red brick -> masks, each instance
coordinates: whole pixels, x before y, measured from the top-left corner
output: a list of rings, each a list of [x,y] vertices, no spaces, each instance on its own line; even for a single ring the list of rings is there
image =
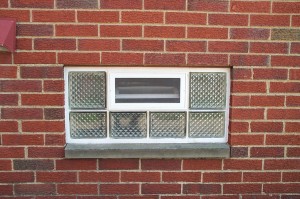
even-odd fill
[[[270,92],[277,93],[299,93],[300,91],[300,83],[296,82],[271,82],[270,85]]]
[[[300,4],[300,2],[273,2],[272,12],[275,13],[294,13],[299,14]]]
[[[175,196],[177,195],[170,196],[166,196],[162,195],[161,198],[162,199],[199,199],[199,196]],[[144,198],[147,199],[153,199],[151,198]]]
[[[78,48],[79,50],[86,51],[119,51],[120,49],[120,40],[114,39],[79,39]]]
[[[266,144],[269,145],[300,145],[300,135],[288,135],[282,134],[284,135],[267,135],[266,138]]]
[[[251,106],[263,106],[261,107],[270,106],[284,106],[284,102],[285,100],[284,96],[251,96],[250,103]]]
[[[279,172],[244,172],[243,175],[243,182],[280,182],[281,180],[281,173]]]
[[[44,116],[46,120],[55,120],[64,119],[64,108],[44,108]]]
[[[300,123],[298,122],[286,122],[285,131],[288,132],[298,132],[300,128]]]
[[[210,196],[202,196],[202,199],[239,199],[239,196],[237,195],[214,195]]]
[[[267,55],[230,55],[230,65],[239,66],[265,66],[269,65],[269,56]]]
[[[282,147],[252,147],[250,150],[250,156],[253,157],[283,157],[284,155],[284,148]]]
[[[145,195],[141,196],[119,196],[119,199],[157,199],[160,197],[157,195]]]
[[[84,159],[86,160],[81,159],[77,159],[71,160],[64,159],[62,160],[56,160],[56,169],[59,170],[96,170],[96,162],[98,162],[94,159]]]
[[[30,38],[17,38],[16,41],[16,48],[19,50],[32,50],[32,44],[33,40]]]
[[[240,172],[210,172],[208,173],[204,173],[203,176],[203,182],[241,182],[242,178],[242,173]]]
[[[73,8],[86,9],[98,9],[98,0],[66,0],[68,1],[62,0],[57,0],[57,8],[65,8],[70,9],[68,8],[75,9]]]
[[[56,11],[43,11],[37,10],[39,11],[33,10],[32,13],[32,21],[35,22],[75,22],[75,11],[68,11],[64,10]]]
[[[300,119],[300,109],[268,109],[267,116],[268,119]]]
[[[263,119],[264,117],[264,109],[255,109],[239,108],[235,108],[231,110],[231,118],[234,119]]]
[[[82,182],[119,182],[119,172],[80,172],[79,175],[79,181]]]
[[[39,182],[76,182],[77,180],[77,176],[75,172],[37,172],[36,175],[36,181]]]
[[[283,123],[281,122],[251,122],[250,128],[251,126],[251,132],[282,132],[283,130]]]
[[[300,147],[291,147],[287,148],[287,156],[290,157],[300,157]]]
[[[38,79],[44,78],[42,79],[49,78],[62,78],[63,76],[63,68],[61,67],[21,67],[20,70],[21,77],[24,78],[28,79],[29,78],[40,78]]]
[[[0,0],[0,7],[3,8],[7,8],[8,6],[8,0]]]
[[[1,173],[0,178],[0,182],[3,183],[12,183],[29,182],[33,182],[34,180],[34,173],[32,172],[4,172],[6,173]]]
[[[13,160],[14,170],[31,170],[29,171],[36,170],[53,170],[54,168],[54,161],[51,160],[39,159],[40,160],[28,159],[25,160],[23,159],[19,160]]]
[[[17,121],[0,121],[0,132],[18,132],[18,125]]]
[[[248,43],[246,42],[236,42],[218,41],[209,41],[208,44],[208,51],[213,52],[244,52],[244,53],[248,52]]]
[[[35,53],[27,52],[20,52],[16,54],[15,53],[14,61],[15,59],[15,63],[20,64],[30,64],[34,63],[45,64],[49,64],[56,63],[56,57],[54,52],[33,52]]]
[[[287,184],[279,183],[277,184],[265,184],[263,190],[266,193],[299,193],[300,187],[300,183],[291,184]]]
[[[230,143],[233,145],[241,145],[245,146],[258,145],[263,145],[264,141],[264,136],[262,135],[256,135],[238,134],[232,134],[230,138]]]
[[[204,184],[184,184],[183,187],[183,191],[181,191],[185,194],[220,194],[221,192],[221,185],[219,184],[206,184],[202,183]]]
[[[296,67],[298,66],[299,68],[300,62],[300,57],[298,56],[272,56],[271,61],[271,65],[274,66],[292,66]]]
[[[1,52],[0,55],[0,64],[11,64],[12,62],[12,53],[6,52]]]
[[[30,20],[30,11],[28,10],[1,10],[0,17],[3,18],[12,18],[18,21],[19,22],[29,22]]]
[[[106,194],[110,195],[121,194],[138,194],[139,192],[139,184],[101,184],[100,187],[100,194]]]
[[[184,54],[170,54],[152,53],[146,53],[145,56],[145,64],[162,65],[182,65],[186,63],[185,56]]]
[[[228,66],[228,56],[223,54],[189,54],[188,57],[188,64],[193,65],[214,66]]]
[[[103,37],[138,37],[142,36],[142,26],[126,25],[101,25],[100,30],[100,36]]]
[[[48,106],[60,106],[64,105],[64,95],[62,94],[22,94],[21,97],[21,101],[22,105],[32,105],[43,106],[41,105]]]
[[[115,53],[105,52],[103,53],[102,54],[102,58],[101,63],[104,64],[116,64],[127,65],[129,64],[138,65],[143,63],[143,54],[141,53]]]
[[[250,20],[250,25],[253,26],[277,26],[275,27],[282,26],[289,26],[290,24],[290,16],[286,15],[251,15]]]
[[[266,82],[257,82],[253,81],[249,82],[239,81],[233,81],[232,84],[232,88],[231,92],[234,93],[265,93],[266,91]]]
[[[65,134],[46,134],[45,137],[45,145],[60,146],[64,146],[66,142],[65,141]]]
[[[44,143],[44,139],[43,135],[39,134],[31,135],[25,135],[21,134],[17,135],[12,135],[13,134],[9,135],[2,135],[2,144],[5,145],[43,145]],[[23,158],[23,155],[22,156]]]
[[[123,50],[138,51],[163,51],[164,47],[164,43],[163,41],[155,40],[129,40],[127,39],[122,41],[122,46]]]
[[[250,1],[252,2],[246,1],[233,1],[232,3],[231,1],[231,6],[230,8],[231,12],[251,13],[269,13],[271,9],[271,2],[265,1]]]
[[[249,157],[248,156],[248,147],[233,147],[232,145],[231,150],[230,157],[235,158]]]
[[[229,1],[216,1],[198,0],[189,0],[188,3],[188,10],[191,11],[200,11],[217,12],[228,12]]]
[[[34,0],[11,0],[11,6],[14,8],[54,8],[54,1],[52,0],[39,0],[38,2]]]
[[[245,132],[249,132],[249,126],[248,122],[230,122],[230,128],[229,128],[231,133],[238,133]]]
[[[166,41],[166,49],[167,51],[178,52],[205,52],[206,50],[206,42],[204,41],[178,41],[173,40],[169,41]]]
[[[99,162],[99,170],[137,170],[139,167],[139,160],[137,159],[100,159]]]
[[[96,195],[98,192],[98,185],[96,184],[76,184],[72,183],[74,184],[58,184],[57,186],[57,190],[58,194],[68,194],[85,195]]]
[[[240,194],[245,193],[250,194],[257,193],[261,193],[262,187],[262,185],[260,184],[224,184],[223,189],[223,193],[226,194]]]
[[[293,15],[292,18],[292,26],[295,27],[299,27],[300,25],[300,21],[299,23],[300,19],[300,16],[298,15]]]
[[[36,199],[76,199],[76,196],[36,196]],[[86,197],[88,197],[87,195]],[[30,197],[29,199],[31,199]]]
[[[45,80],[44,83],[44,89],[42,89],[46,92],[63,92],[64,90],[64,81],[62,80]]]
[[[197,27],[188,27],[188,33],[187,37],[190,38],[194,38],[211,39],[227,39],[228,37],[228,29],[226,28],[215,28]]]
[[[78,22],[85,22],[102,23],[110,23],[119,22],[119,12],[113,11],[78,11],[77,14],[77,18]]]
[[[54,32],[53,25],[37,24],[18,24],[17,27],[17,35],[20,36],[53,36]]]
[[[0,160],[0,171],[7,171],[12,170],[11,160]]]
[[[28,147],[28,157],[31,158],[64,158],[64,148],[62,147]]]
[[[158,172],[122,172],[121,175],[121,182],[159,182],[160,180],[160,173]]]
[[[292,41],[291,46],[291,54],[294,54],[292,53],[296,54],[300,54],[300,42],[298,43],[293,43]],[[298,70],[299,72],[298,71],[299,75],[300,76],[300,70]],[[299,80],[300,78],[299,76]],[[300,21],[300,18],[299,19]]]
[[[60,121],[23,121],[22,124],[22,130],[25,132],[64,132],[65,128],[64,127],[64,122]]]
[[[163,172],[162,175],[162,181],[165,182],[201,182],[201,173],[199,172],[179,172]]]
[[[18,95],[16,94],[0,94],[0,105],[3,106],[14,106],[18,105]],[[1,132],[1,127],[0,130]]]
[[[34,49],[37,50],[75,50],[76,48],[76,40],[74,39],[35,39],[34,42]]]
[[[239,68],[233,68],[232,73],[232,78],[233,80],[244,79],[244,80],[246,79],[250,80],[248,79],[252,79],[252,73],[251,69]]]
[[[13,195],[13,185],[0,185],[0,193],[3,195]]]
[[[291,80],[300,80],[300,70],[298,69],[290,69],[289,78]]]
[[[142,184],[141,191],[142,194],[180,194],[181,192],[181,185],[179,184]]]
[[[248,24],[248,15],[229,14],[228,14],[209,14],[208,17],[208,24],[213,25],[231,26],[247,26]]]
[[[264,167],[265,170],[299,170],[300,168],[300,160],[298,159],[272,159],[268,160],[265,160]]]
[[[259,68],[261,69],[256,68],[254,69],[253,70],[253,79],[265,79],[270,80],[275,79],[275,80],[279,79],[283,79],[283,80],[287,79],[288,75],[288,71],[285,69],[277,69],[271,68],[273,69],[263,68]]]
[[[145,37],[160,38],[184,38],[185,36],[185,27],[181,27],[163,26],[145,26],[144,29],[144,33]]]
[[[16,78],[17,76],[17,67],[13,66],[0,66],[0,78]]]
[[[96,65],[100,63],[100,54],[98,53],[58,53],[58,62],[62,64],[67,64],[72,65],[70,64],[79,65]]]
[[[266,29],[252,28],[231,28],[230,33],[230,38],[233,39],[239,39],[256,40],[266,40],[269,38],[270,34],[270,30]]]
[[[259,53],[270,53],[275,54],[279,53],[280,54],[284,54],[288,53],[288,44],[286,43],[278,43],[274,42],[270,43],[266,42],[252,42],[250,45],[250,52]]]
[[[183,160],[183,170],[220,170],[222,167],[222,160],[214,160],[196,159],[186,159],[188,160]]]
[[[43,117],[43,110],[40,108],[2,108],[2,119],[26,119],[30,120],[37,119],[42,119]]]
[[[171,159],[143,159],[141,162],[141,169],[144,170],[180,170],[181,168],[181,160]]]
[[[163,12],[144,12],[136,11],[126,11],[122,12],[122,22],[125,23],[163,23],[163,19],[164,17]]]
[[[200,13],[190,13],[172,12],[167,12],[166,15],[166,23],[169,24],[190,24],[205,25],[206,23],[206,14]]]
[[[56,25],[56,36],[70,36],[83,37],[94,36],[98,36],[98,26],[96,25]]]
[[[144,7],[145,9],[154,10],[185,10],[186,8],[186,1],[184,0],[145,0],[144,3]]]
[[[53,184],[16,184],[14,187],[15,193],[18,195],[48,195],[55,194],[56,192],[55,185]]]
[[[286,96],[286,106],[293,107],[299,107],[300,105],[300,96]]]
[[[283,172],[282,179],[283,182],[299,182],[300,176],[300,172]]]
[[[24,158],[25,154],[24,147],[0,147],[1,153],[0,152],[0,156],[1,160],[3,158]]]
[[[100,5],[101,9],[142,9],[142,0],[117,0],[119,1],[111,0],[100,0]]]

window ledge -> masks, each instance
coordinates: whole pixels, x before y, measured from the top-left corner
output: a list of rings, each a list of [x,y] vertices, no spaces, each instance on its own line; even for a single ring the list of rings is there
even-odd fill
[[[228,144],[224,143],[208,143],[204,144],[194,143],[189,143],[185,144],[181,143],[179,144],[67,144],[65,148],[65,157],[68,158],[229,158],[230,154],[230,148]]]

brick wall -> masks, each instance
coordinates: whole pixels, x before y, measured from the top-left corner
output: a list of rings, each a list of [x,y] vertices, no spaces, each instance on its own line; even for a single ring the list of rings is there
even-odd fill
[[[0,108],[1,113],[0,130],[0,198],[35,199],[95,199],[210,199],[214,198],[239,199],[257,198],[290,199],[300,198],[300,94],[300,28],[300,2],[296,0],[259,0],[255,1],[221,0],[0,0],[0,17],[17,18],[17,53],[0,53]],[[182,65],[233,66],[230,126],[231,159],[94,159],[64,160],[64,106],[63,69],[64,65],[140,65],[145,64],[168,65]]]

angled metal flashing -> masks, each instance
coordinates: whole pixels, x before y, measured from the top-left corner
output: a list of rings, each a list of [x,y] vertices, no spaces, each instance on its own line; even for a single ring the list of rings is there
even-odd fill
[[[16,49],[16,21],[13,19],[1,19],[0,17],[0,51],[5,51],[14,52]]]

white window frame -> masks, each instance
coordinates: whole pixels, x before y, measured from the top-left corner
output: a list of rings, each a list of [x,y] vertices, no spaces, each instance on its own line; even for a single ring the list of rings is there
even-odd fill
[[[64,67],[65,89],[65,118],[66,138],[66,142],[72,144],[107,144],[150,143],[227,143],[228,139],[229,111],[230,83],[230,68],[207,68],[185,67],[78,67]],[[105,138],[83,139],[73,139],[70,135],[70,117],[69,119],[70,112],[106,112],[107,116],[107,132],[109,135],[109,112],[147,112],[147,138],[120,138],[116,139],[108,136]],[[153,77],[165,77],[169,78],[174,77],[178,77],[182,80],[180,87],[181,99],[180,103],[174,104],[171,103],[167,105],[164,103],[141,103],[141,105],[122,103],[123,105],[119,105],[113,102],[115,90],[114,89],[114,79],[117,77],[144,77],[148,78]],[[100,71],[102,72],[106,72],[106,109],[71,109],[69,105],[69,89],[68,74],[73,71],[92,72]],[[189,76],[190,72],[213,72],[211,73],[224,72],[226,75],[226,104],[225,109],[189,109]],[[149,120],[150,112],[182,112],[186,112],[186,137],[182,138],[150,138],[149,133]],[[224,137],[220,138],[192,138],[188,137],[189,112],[225,112]],[[124,108],[124,104],[128,108]]]

